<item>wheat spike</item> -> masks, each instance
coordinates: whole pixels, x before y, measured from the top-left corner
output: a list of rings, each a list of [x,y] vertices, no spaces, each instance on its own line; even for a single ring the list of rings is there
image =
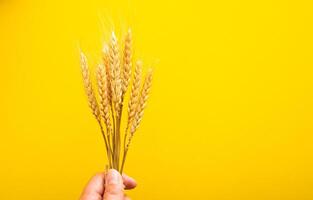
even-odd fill
[[[100,103],[99,105],[100,109],[100,114],[107,128],[108,132],[107,134],[111,133],[112,129],[112,125],[110,119],[110,103],[108,97],[108,81],[107,79],[105,70],[103,65],[101,64],[100,63],[97,69],[97,78],[98,88]]]
[[[123,95],[126,93],[129,83],[131,74],[132,62],[131,63],[132,55],[132,37],[131,30],[129,29],[125,38],[124,50],[123,57],[123,62],[122,81],[122,97],[123,99]]]
[[[109,54],[110,68],[110,74],[112,79],[111,82],[112,96],[112,100],[114,103],[115,109],[118,114],[120,111],[121,97],[122,93],[121,78],[120,68],[119,51],[118,46],[117,39],[113,31],[111,41]]]
[[[130,133],[132,136],[139,126],[141,120],[143,116],[144,111],[144,107],[145,108],[149,93],[152,83],[152,70],[150,69],[147,73],[142,90],[140,96],[139,102],[137,107],[135,116],[131,126]]]
[[[98,105],[96,100],[95,95],[93,91],[92,84],[90,79],[90,75],[88,67],[87,60],[86,56],[85,56],[82,51],[80,54],[81,60],[81,64],[83,79],[85,90],[86,93],[88,98],[89,105],[91,109],[93,114],[96,118],[98,120],[100,120],[100,115]]]
[[[137,61],[136,63],[133,80],[131,90],[130,98],[128,106],[128,121],[126,130],[129,128],[132,122],[136,112],[136,109],[137,107],[140,94],[141,75],[142,73],[142,63],[141,61]]]
[[[111,104],[112,97],[112,93],[111,82],[112,78],[110,68],[109,50],[109,46],[106,44],[105,44],[102,50],[102,55],[103,63],[105,68],[107,80],[108,94],[108,100]]]

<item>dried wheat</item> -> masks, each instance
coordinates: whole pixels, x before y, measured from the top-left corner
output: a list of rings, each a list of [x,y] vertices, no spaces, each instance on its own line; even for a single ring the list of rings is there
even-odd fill
[[[144,107],[145,108],[149,93],[152,83],[152,70],[150,69],[147,73],[144,83],[141,93],[138,106],[137,107],[136,112],[130,131],[130,132],[132,136],[137,129],[143,116],[144,111]]]
[[[123,56],[123,62],[122,81],[122,100],[129,84],[131,73],[132,63],[131,58],[132,60],[132,39],[131,30],[129,29],[125,38],[124,51]]]
[[[139,102],[136,108],[136,112],[133,120],[131,124],[130,130],[130,134],[126,144],[127,135],[124,136],[124,151],[122,160],[121,169],[120,171],[123,172],[125,162],[126,158],[129,148],[130,144],[135,132],[139,126],[141,120],[143,116],[144,110],[148,97],[149,92],[151,87],[152,81],[152,70],[149,70],[146,76],[142,90],[140,96]],[[127,130],[126,128],[126,135],[127,134]]]
[[[130,143],[135,132],[138,128],[143,115],[152,81],[152,70],[148,71],[142,87],[141,88],[142,77],[142,62],[137,60],[136,64],[131,85],[130,81],[132,72],[132,37],[130,29],[125,37],[123,52],[123,58],[121,62],[117,39],[113,32],[109,47],[105,45],[102,51],[102,57],[103,63],[98,66],[96,73],[99,98],[99,104],[98,104],[95,96],[90,78],[90,73],[88,68],[86,56],[81,51],[81,64],[84,83],[85,88],[88,99],[89,105],[100,126],[103,137],[106,147],[107,155],[109,163],[109,167],[112,167],[122,173]],[[128,104],[128,118],[126,122],[126,129],[124,135],[124,141],[120,140],[121,134],[122,115],[124,96],[127,91],[129,84],[131,87],[130,98]],[[106,134],[103,126],[104,123],[106,127]],[[122,150],[123,155],[122,159],[120,153]],[[121,142],[123,142],[124,146],[121,146]],[[120,161],[122,161],[121,166]]]
[[[110,68],[109,50],[109,46],[106,44],[105,44],[102,50],[102,57],[103,63],[105,67],[106,75],[107,79],[108,93],[108,100],[110,103],[111,105],[112,97],[112,93],[111,82],[112,78]]]
[[[128,107],[128,119],[126,131],[126,133],[131,124],[135,115],[138,102],[140,94],[141,75],[142,73],[142,63],[141,61],[137,61],[136,63],[134,75],[132,83],[131,92]]]
[[[108,97],[108,82],[105,70],[103,65],[101,64],[100,63],[97,69],[97,78],[98,88],[100,103],[99,105],[100,109],[100,114],[107,128],[107,134],[111,133],[112,131],[112,125],[110,119],[110,103]]]
[[[87,59],[83,52],[80,53],[81,61],[81,66],[83,78],[84,85],[86,94],[87,94],[89,105],[91,109],[93,114],[96,118],[98,120],[100,120],[100,115],[98,105],[93,91],[92,84],[90,79],[90,75],[87,62]]]
[[[120,114],[120,108],[122,91],[121,80],[120,68],[119,51],[118,46],[117,39],[113,31],[111,41],[109,54],[110,66],[111,78],[112,78],[111,82],[112,94],[112,99],[114,103],[114,107],[116,111],[116,113]]]

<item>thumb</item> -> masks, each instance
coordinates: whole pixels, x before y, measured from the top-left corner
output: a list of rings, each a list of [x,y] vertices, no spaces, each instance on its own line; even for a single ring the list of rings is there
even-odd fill
[[[122,177],[119,172],[113,169],[110,169],[106,175],[105,182],[105,188],[104,197],[103,195],[104,200],[123,200],[124,196],[124,188],[123,181]]]

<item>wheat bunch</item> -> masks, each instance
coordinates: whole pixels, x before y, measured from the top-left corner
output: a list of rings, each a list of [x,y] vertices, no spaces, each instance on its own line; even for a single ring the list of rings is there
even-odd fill
[[[99,124],[104,141],[106,146],[106,150],[110,168],[114,168],[122,173],[130,143],[135,132],[137,130],[142,119],[152,81],[152,70],[148,71],[142,87],[141,88],[142,65],[143,65],[141,61],[137,61],[136,64],[131,84],[130,83],[132,64],[132,40],[131,31],[129,30],[124,39],[124,43],[123,56],[120,56],[117,39],[113,32],[109,45],[110,46],[105,45],[102,51],[102,64],[99,64],[97,68],[96,74],[98,90],[99,104],[97,102],[90,78],[90,75],[87,63],[87,57],[81,52],[81,64],[84,84],[90,107]],[[124,98],[127,88],[131,85],[131,90],[128,105],[128,116],[125,121],[126,125],[125,131],[121,131],[122,117],[123,112]],[[106,130],[105,132],[102,124],[105,124]],[[124,135],[124,142],[120,139]]]

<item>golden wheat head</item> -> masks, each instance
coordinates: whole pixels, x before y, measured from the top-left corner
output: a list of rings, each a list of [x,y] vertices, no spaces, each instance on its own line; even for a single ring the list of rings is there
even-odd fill
[[[110,73],[112,80],[111,80],[112,100],[114,103],[115,109],[118,114],[120,112],[120,108],[122,92],[121,77],[120,68],[119,51],[117,39],[113,31],[112,34],[109,52],[110,69]]]
[[[128,119],[127,126],[126,130],[130,127],[136,112],[136,110],[140,94],[140,90],[142,71],[142,63],[141,61],[137,61],[135,67],[134,75],[132,83],[130,98],[128,104]]]
[[[81,61],[81,66],[83,79],[85,91],[88,98],[89,105],[91,109],[93,114],[96,118],[98,121],[99,119],[99,110],[95,95],[93,89],[92,84],[90,78],[89,67],[88,69],[87,59],[83,52],[80,53]]]
[[[131,75],[132,61],[132,39],[131,30],[129,29],[125,38],[124,50],[123,55],[123,62],[122,81],[122,98],[123,100],[123,96],[127,90],[129,83]]]
[[[99,105],[100,109],[100,114],[107,128],[108,132],[108,135],[112,130],[112,125],[110,119],[110,103],[108,97],[108,82],[106,72],[104,66],[101,64],[99,64],[97,70],[97,78],[98,88],[100,103]]]
[[[149,93],[152,83],[152,77],[153,73],[151,69],[149,69],[146,76],[142,90],[140,95],[139,102],[137,106],[136,113],[130,130],[131,136],[136,131],[139,126],[140,122],[142,119],[144,113],[144,109],[146,106],[147,101]]]
[[[112,97],[112,93],[111,82],[112,78],[110,69],[110,65],[109,50],[109,46],[106,44],[105,44],[102,50],[102,58],[106,73],[108,89],[108,100],[111,104]]]

